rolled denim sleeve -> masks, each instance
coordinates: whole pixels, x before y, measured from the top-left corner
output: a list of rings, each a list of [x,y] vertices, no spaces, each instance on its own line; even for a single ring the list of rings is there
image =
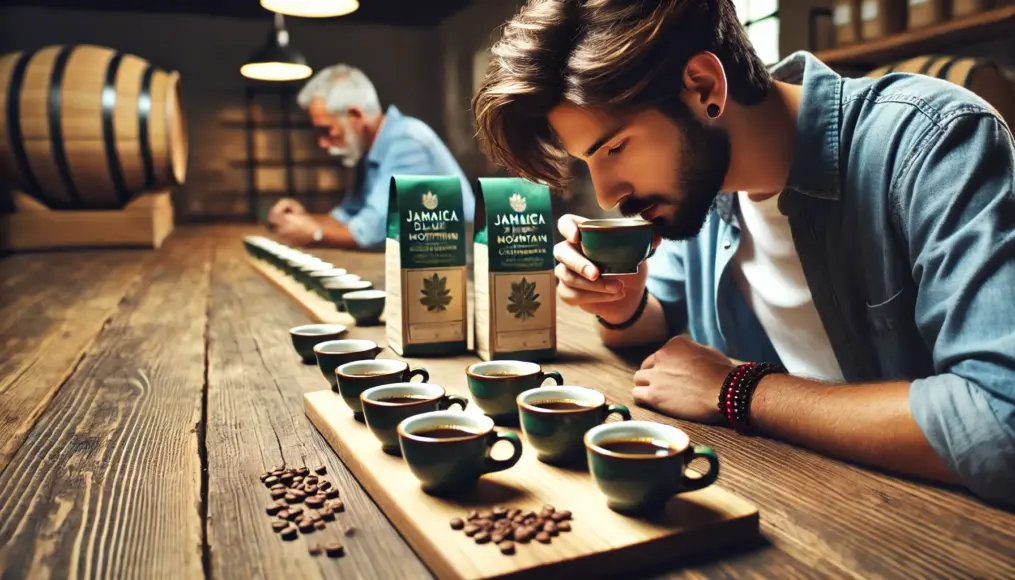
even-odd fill
[[[365,194],[364,207],[354,216],[347,219],[347,225],[353,238],[362,249],[377,249],[383,245],[386,235],[387,212],[391,177],[398,174],[425,175],[433,173],[433,165],[430,154],[423,145],[413,139],[402,139],[392,143],[380,165],[377,179],[373,187]]]
[[[1015,504],[1015,264],[1015,147],[1009,129],[994,116],[982,111],[968,111],[940,125],[911,156],[913,163],[897,185],[896,205],[918,289],[915,317],[922,336],[932,350],[936,376],[913,381],[909,394],[911,413],[936,452],[969,489],[987,500]]]
[[[677,336],[686,329],[688,322],[687,299],[685,282],[686,278],[684,263],[684,242],[664,240],[648,260],[649,273],[646,284],[649,291],[662,305],[670,337]]]

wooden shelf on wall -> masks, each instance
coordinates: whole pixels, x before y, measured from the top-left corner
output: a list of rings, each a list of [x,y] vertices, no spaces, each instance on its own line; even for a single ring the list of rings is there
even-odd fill
[[[304,159],[292,160],[292,167],[313,167],[342,169],[340,158]],[[266,159],[264,160],[254,160],[253,162],[246,160],[233,160],[229,161],[230,166],[237,168],[246,168],[252,165],[257,168],[283,168],[288,165],[284,160],[276,159]]]
[[[1010,35],[1015,36],[1015,4],[920,29],[902,32],[885,38],[819,52],[815,55],[822,61],[832,66],[851,65],[875,66],[906,57],[916,56],[928,52],[946,50],[958,42],[974,41],[979,42]]]
[[[318,131],[319,129],[310,123],[304,122],[296,122],[292,121],[285,123],[278,121],[254,121],[250,123],[240,120],[228,120],[222,121],[222,125],[227,128],[236,129],[277,130],[287,129],[294,131]]]

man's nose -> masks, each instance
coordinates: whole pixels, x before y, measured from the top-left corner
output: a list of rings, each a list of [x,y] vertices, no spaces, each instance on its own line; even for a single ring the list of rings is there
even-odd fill
[[[631,193],[631,188],[629,184],[610,175],[605,172],[590,168],[590,175],[596,194],[597,201],[601,209],[608,211],[614,209],[623,198]]]

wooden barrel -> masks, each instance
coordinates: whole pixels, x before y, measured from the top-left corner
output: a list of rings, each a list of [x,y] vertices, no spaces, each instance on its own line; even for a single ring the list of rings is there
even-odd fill
[[[1015,122],[1015,86],[994,62],[983,59],[942,55],[926,55],[883,66],[867,74],[871,78],[878,78],[890,73],[901,72],[917,73],[947,80],[968,89],[982,98],[995,108],[1002,117],[1010,124]]]
[[[122,207],[134,194],[185,182],[188,144],[178,73],[161,70],[140,57],[92,45],[65,45],[0,55],[0,110],[6,114],[0,119],[0,177],[54,209],[105,209]]]

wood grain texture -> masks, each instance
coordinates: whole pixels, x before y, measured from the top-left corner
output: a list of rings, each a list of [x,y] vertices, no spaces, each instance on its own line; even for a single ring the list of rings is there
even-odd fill
[[[0,567],[7,577],[42,578],[201,578],[200,463],[197,432],[203,383],[205,318],[210,255],[199,236],[182,236],[142,262],[144,276],[127,293],[78,368],[64,384],[0,476]]]
[[[119,301],[139,276],[144,254],[139,252],[106,253],[100,252],[83,252],[74,254],[16,255],[0,260],[0,398],[0,469],[6,466],[28,432],[105,324],[116,311]]]
[[[216,578],[390,578],[430,578],[430,574],[305,417],[302,406],[303,393],[329,387],[316,366],[303,365],[292,348],[287,328],[308,322],[305,316],[245,264],[240,238],[223,239],[218,247],[212,290],[209,331],[208,374],[209,381],[207,438],[209,479],[208,507],[212,576]],[[327,465],[328,477],[341,491],[346,508],[325,530],[285,543],[270,528],[271,519],[264,510],[271,497],[257,475],[278,466],[314,468],[318,464]],[[339,559],[308,556],[308,544],[336,541],[346,544],[346,557]],[[341,534],[347,527],[355,527],[355,535],[348,538]]]
[[[505,578],[509,577],[546,578],[568,575],[585,578],[599,578],[632,571],[638,567],[663,562],[675,563],[689,554],[753,540],[757,537],[757,510],[747,502],[715,486],[682,495],[668,502],[665,513],[650,520],[621,516],[608,508],[587,471],[553,468],[538,461],[532,448],[524,445],[521,460],[508,470],[483,476],[474,491],[451,498],[437,498],[424,493],[403,459],[384,453],[368,427],[355,421],[347,405],[338,394],[328,389],[305,394],[306,414],[427,564],[441,579]],[[572,531],[558,535],[549,545],[534,543],[519,545],[514,556],[503,557],[492,544],[480,545],[448,525],[453,517],[463,518],[469,510],[502,506],[537,511],[546,504],[573,511]],[[465,413],[479,413],[471,404]]]

